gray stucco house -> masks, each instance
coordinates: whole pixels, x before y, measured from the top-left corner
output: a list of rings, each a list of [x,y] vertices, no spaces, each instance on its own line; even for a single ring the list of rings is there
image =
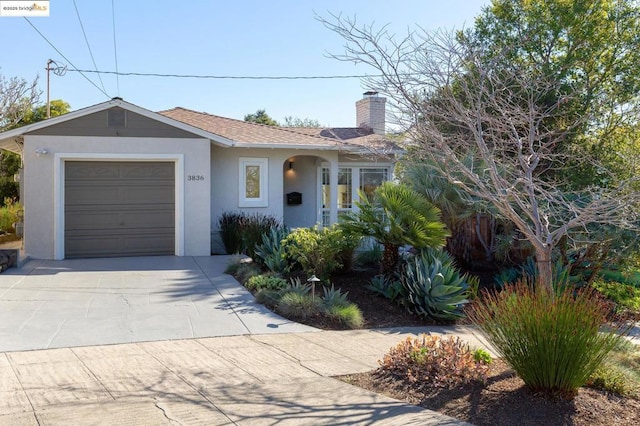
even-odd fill
[[[203,256],[218,250],[218,220],[224,211],[258,212],[280,218],[289,228],[336,223],[339,213],[353,208],[360,189],[370,193],[383,181],[391,178],[397,148],[385,139],[385,99],[370,91],[356,103],[357,128],[285,128],[260,125],[180,108],[156,112],[116,99],[0,134],[0,148],[22,155],[21,196],[24,207],[24,250],[26,256],[39,259],[58,259],[85,257],[154,255]]]

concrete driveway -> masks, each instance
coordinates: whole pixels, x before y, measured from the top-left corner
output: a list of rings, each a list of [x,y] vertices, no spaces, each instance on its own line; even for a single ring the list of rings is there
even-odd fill
[[[190,257],[161,256],[157,257],[143,257],[49,261],[31,260],[19,269],[11,269],[0,275],[0,352],[178,339],[235,335],[310,331],[315,329],[292,322],[276,315],[254,301],[252,295],[231,277],[222,273],[232,256]]]

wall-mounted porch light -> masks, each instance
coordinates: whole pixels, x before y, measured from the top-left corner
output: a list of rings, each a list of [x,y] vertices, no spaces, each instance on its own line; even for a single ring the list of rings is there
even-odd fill
[[[40,157],[41,156],[46,155],[48,154],[48,150],[44,148],[37,148],[35,151],[36,156]]]

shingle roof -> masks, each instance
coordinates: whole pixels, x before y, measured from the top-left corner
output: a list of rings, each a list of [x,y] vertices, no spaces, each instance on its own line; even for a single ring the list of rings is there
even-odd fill
[[[370,129],[356,128],[297,128],[270,126],[217,116],[180,107],[158,112],[162,115],[220,136],[240,144],[290,145],[314,146],[335,149],[357,150],[363,148],[372,149],[393,149],[398,148],[380,135],[374,134]]]
[[[318,136],[339,140],[345,143],[375,149],[382,149],[389,150],[398,149],[397,145],[393,142],[381,135],[374,133],[372,129],[366,128],[294,128],[299,132],[309,135]]]

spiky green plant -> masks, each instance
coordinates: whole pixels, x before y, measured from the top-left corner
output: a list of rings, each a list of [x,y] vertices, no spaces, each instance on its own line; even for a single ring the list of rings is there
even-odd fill
[[[364,193],[360,192],[360,202],[356,202],[358,210],[342,216],[340,222],[340,227],[350,234],[373,237],[384,246],[383,259],[381,263],[381,273],[388,274],[394,271],[399,259],[399,248],[403,245],[411,245],[417,248],[436,247],[443,247],[449,233],[440,218],[440,211],[421,194],[404,185],[389,182],[385,182],[375,190],[372,201],[368,199]]]
[[[289,235],[289,230],[283,226],[274,226],[267,232],[262,235],[262,243],[256,246],[255,251],[256,255],[265,266],[271,271],[277,273],[285,273],[289,264],[286,258],[285,250],[282,241]]]
[[[372,278],[370,284],[367,285],[366,288],[371,291],[393,301],[394,301],[403,295],[403,287],[400,281],[385,275],[377,275]]]
[[[515,285],[506,286],[501,292],[486,294],[479,303],[474,303],[468,311],[470,319],[478,325],[483,335],[529,387],[535,391],[572,398],[620,342],[626,329],[615,328],[609,332],[602,332],[601,328],[605,322],[607,307],[595,297],[592,289],[588,288],[575,292],[573,288],[566,288],[558,293],[541,286],[532,286],[525,282],[520,282]]]
[[[322,298],[323,302],[327,307],[336,306],[343,306],[349,303],[347,299],[348,292],[342,294],[342,290],[340,288],[336,289],[332,283],[331,288],[327,287],[323,287],[323,294]]]
[[[405,303],[410,310],[420,316],[440,320],[452,320],[463,316],[462,309],[463,305],[468,303],[468,296],[469,286],[466,275],[461,275],[455,267],[451,258],[442,251],[426,250],[408,259],[399,278],[406,292]]]

